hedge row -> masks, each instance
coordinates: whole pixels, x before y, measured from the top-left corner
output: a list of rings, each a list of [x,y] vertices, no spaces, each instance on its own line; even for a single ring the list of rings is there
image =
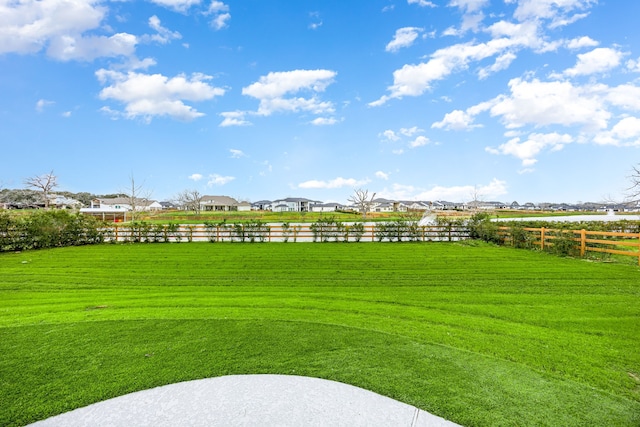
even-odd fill
[[[91,216],[70,213],[64,210],[49,210],[45,211],[39,211],[26,215],[14,215],[7,212],[0,211],[0,251],[13,251],[94,244],[103,242],[104,236],[101,230],[102,223]]]

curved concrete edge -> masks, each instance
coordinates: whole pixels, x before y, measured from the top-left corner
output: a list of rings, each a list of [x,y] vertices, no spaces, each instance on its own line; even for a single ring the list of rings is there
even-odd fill
[[[69,427],[93,426],[330,426],[454,427],[458,425],[409,405],[361,388],[338,382],[308,377],[281,375],[232,375],[178,383],[137,392],[100,402],[31,424],[38,427],[64,426]]]

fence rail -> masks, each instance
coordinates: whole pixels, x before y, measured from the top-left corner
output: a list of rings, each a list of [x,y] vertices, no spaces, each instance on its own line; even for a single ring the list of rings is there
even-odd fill
[[[360,225],[356,223],[337,226],[317,226],[314,230],[314,224],[292,224],[288,225],[263,223],[259,224],[243,223],[239,224],[211,225],[198,224],[196,225],[156,224],[143,223],[138,225],[133,224],[119,225],[103,229],[106,241],[123,242],[179,242],[183,241],[238,242],[363,242],[382,241],[456,241],[468,239],[469,233],[466,227],[451,225],[434,226],[396,225],[394,229],[393,223]]]
[[[521,228],[532,237],[531,244],[538,246],[542,250],[557,243],[557,239],[568,239],[575,242],[575,248],[581,257],[584,257],[587,252],[595,252],[637,257],[640,266],[640,233],[615,232],[601,231],[553,229],[549,228],[531,228],[526,227]],[[502,238],[506,241],[513,238],[512,227],[500,227],[499,229]]]

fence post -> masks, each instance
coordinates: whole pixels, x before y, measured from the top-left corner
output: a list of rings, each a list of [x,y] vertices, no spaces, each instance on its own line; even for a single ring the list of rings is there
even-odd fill
[[[541,229],[541,250],[544,250],[545,242],[545,229],[543,226]]]
[[[115,242],[118,242],[118,225],[116,225],[115,228]],[[639,249],[640,251],[640,248]]]
[[[586,230],[584,229],[583,228],[580,232],[581,237],[580,248],[580,256],[583,257],[584,257],[586,248]]]

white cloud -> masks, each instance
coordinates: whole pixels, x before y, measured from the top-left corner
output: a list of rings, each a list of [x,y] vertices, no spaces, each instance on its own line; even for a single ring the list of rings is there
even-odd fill
[[[424,130],[417,127],[418,126],[414,126],[410,128],[402,128],[400,129],[400,133],[405,136],[410,137],[416,134],[424,132]]]
[[[338,120],[334,118],[319,117],[311,121],[311,124],[318,126],[329,125],[333,125],[339,122],[338,121]]]
[[[156,65],[155,59],[151,58],[145,58],[141,60],[135,57],[130,57],[126,64],[122,68],[126,69],[130,71],[140,70],[145,70],[152,66]]]
[[[488,4],[488,0],[451,0],[447,6],[453,7],[457,7],[469,13],[472,13],[477,11],[484,7]]]
[[[313,20],[308,26],[308,28],[312,30],[316,30],[323,25],[323,23],[320,17],[320,13],[318,12],[311,12],[309,15],[312,20]]]
[[[599,42],[596,41],[587,36],[583,36],[583,37],[573,39],[568,41],[567,46],[570,49],[579,49],[585,47],[594,47],[599,45]]]
[[[517,20],[524,21],[538,19],[551,20],[550,28],[566,25],[588,16],[584,13],[578,13],[571,15],[576,11],[581,11],[589,8],[592,4],[596,4],[598,0],[517,0],[517,7],[514,16]],[[507,3],[514,3],[516,0],[507,0]]]
[[[384,131],[378,135],[381,138],[383,138],[390,142],[394,142],[399,140],[401,138],[392,130],[386,130]]]
[[[590,14],[586,13],[576,14],[570,16],[564,17],[559,17],[553,20],[549,26],[550,29],[554,29],[560,27],[569,25],[579,20],[586,18]]]
[[[184,12],[192,6],[200,4],[200,0],[151,0],[151,2],[164,7],[178,11]]]
[[[196,181],[200,181],[203,177],[203,175],[198,173],[195,173],[191,175],[187,178],[189,179],[198,182]]]
[[[473,124],[474,120],[473,116],[466,112],[461,110],[455,110],[451,112],[446,114],[442,121],[434,122],[431,127],[449,130],[469,130],[473,128],[479,126]]]
[[[384,180],[388,180],[389,178],[389,174],[382,171],[377,171],[376,173],[375,171],[375,176],[380,179]]]
[[[212,17],[210,24],[215,30],[220,30],[227,27],[229,25],[228,23],[231,18],[231,14],[229,12],[229,6],[221,1],[213,0],[210,4],[208,11],[204,14]]]
[[[48,106],[53,105],[56,103],[53,101],[42,99],[41,99],[36,102],[36,107],[35,107],[37,112],[41,112],[45,110],[43,109]]]
[[[234,149],[229,149],[229,151],[231,154],[231,158],[238,159],[244,157],[246,157],[246,155],[242,150]]]
[[[636,117],[626,117],[618,122],[612,129],[612,133],[620,138],[625,139],[637,138],[640,137],[640,119]]]
[[[315,180],[311,180],[303,182],[298,185],[299,188],[314,189],[332,189],[346,187],[356,187],[360,186],[365,185],[370,182],[368,179],[362,180],[357,180],[353,178],[345,178],[339,177],[332,180],[327,181]]]
[[[66,111],[66,112],[61,113],[62,117],[67,118],[71,117],[72,113],[71,111]]]
[[[208,13],[210,14],[214,14],[224,12],[228,12],[229,10],[229,6],[224,3],[220,1],[214,0],[212,0],[208,9]]]
[[[231,15],[228,13],[224,13],[216,16],[212,19],[211,24],[212,27],[217,30],[220,30],[228,26],[228,22],[231,18]]]
[[[155,14],[149,18],[148,24],[151,28],[157,31],[157,34],[149,36],[150,40],[157,42],[161,44],[165,44],[169,42],[174,39],[181,39],[182,37],[178,31],[174,32],[162,26],[159,18]]]
[[[640,71],[640,58],[636,59],[638,60],[631,59],[626,62],[626,67],[629,71],[639,73]]]
[[[394,84],[387,88],[390,94],[368,104],[370,106],[379,106],[387,102],[391,99],[400,99],[406,96],[420,96],[426,91],[431,89],[433,82],[441,80],[458,70],[466,69],[470,62],[483,60],[496,55],[502,55],[494,66],[495,70],[501,69],[509,64],[514,55],[513,51],[525,47],[540,48],[544,45],[538,35],[535,23],[514,24],[501,21],[487,28],[494,38],[486,43],[467,43],[457,44],[438,50],[431,55],[429,61],[415,65],[406,64],[393,73]]]
[[[630,116],[622,119],[617,123],[608,131],[604,131],[598,134],[594,138],[594,143],[601,145],[624,146],[640,146],[640,119],[636,117]]]
[[[420,33],[424,31],[424,28],[412,27],[404,27],[404,28],[397,29],[393,40],[387,44],[385,50],[389,52],[396,52],[402,48],[410,47],[418,37]]]
[[[390,190],[386,188],[378,194],[381,197],[399,200],[411,200],[434,201],[438,200],[457,201],[462,201],[469,200],[474,192],[480,194],[486,198],[498,198],[507,194],[507,182],[494,178],[490,183],[483,185],[442,186],[436,185],[427,189],[409,185],[393,184]]]
[[[610,88],[605,86],[600,89],[606,100],[606,101],[617,107],[620,107],[629,110],[636,111],[640,111],[640,87],[629,84],[625,84]]]
[[[222,176],[218,174],[210,174],[208,177],[207,187],[219,186],[223,186],[232,181],[236,178],[232,176]]]
[[[182,101],[203,101],[212,99],[225,93],[224,89],[214,87],[205,82],[213,77],[202,74],[196,73],[188,77],[181,75],[170,78],[160,74],[143,74],[134,72],[124,73],[101,69],[95,73],[101,83],[110,85],[102,89],[99,96],[103,100],[112,99],[125,104],[125,110],[123,116],[130,119],[140,117],[149,120],[156,116],[168,116],[182,120],[191,120],[204,115],[192,107],[187,105]]]
[[[480,28],[481,23],[484,19],[484,14],[480,10],[488,4],[488,0],[451,0],[448,5],[450,7],[458,7],[463,13],[462,23],[459,29],[452,27],[446,29],[443,33],[444,36],[460,36],[465,34],[466,32],[471,31],[477,32]]]
[[[527,140],[522,142],[518,136],[512,139],[496,148],[487,147],[485,150],[493,154],[511,155],[516,157],[521,160],[523,166],[531,166],[537,162],[536,158],[540,152],[546,149],[553,151],[561,150],[565,145],[574,142],[573,136],[566,134],[559,134],[554,132],[548,134],[534,133],[530,134]]]
[[[97,1],[89,0],[66,1],[62,0],[24,0],[19,2],[11,2],[3,1],[0,16],[0,53],[14,52],[19,53],[34,53],[41,50],[53,39],[65,36],[78,36],[84,32],[99,27],[108,9]]]
[[[433,2],[426,0],[407,0],[408,2],[408,4],[416,4],[421,7],[436,7],[436,6]]]
[[[587,129],[597,129],[606,128],[611,113],[606,110],[601,98],[588,86],[575,86],[569,82],[542,82],[537,79],[530,81],[517,78],[508,82],[511,92],[510,96],[500,96],[492,101],[491,115],[501,117],[506,127],[510,129],[518,128],[530,123],[536,126],[558,125],[569,126],[575,125],[582,126]]]
[[[97,58],[104,57],[130,56],[134,54],[138,39],[136,36],[126,33],[118,33],[109,37],[103,36],[84,36],[86,37],[68,35],[57,37],[51,40],[49,47],[47,51],[48,55],[54,58],[65,61],[72,60],[91,61]]]
[[[488,67],[481,68],[478,73],[479,79],[484,79],[493,74],[499,71],[507,69],[510,65],[517,57],[514,53],[508,51],[507,53],[500,55],[492,65]]]
[[[415,148],[420,147],[426,145],[430,143],[430,141],[427,137],[423,136],[419,136],[414,140],[409,142],[409,147],[411,148]]]
[[[245,119],[247,113],[242,111],[235,111],[231,112],[223,112],[219,114],[225,119],[219,124],[220,127],[239,126],[247,126],[253,124]]]
[[[260,103],[257,114],[267,116],[277,112],[291,112],[306,111],[315,114],[334,113],[334,105],[330,102],[322,102],[317,98],[317,94],[324,91],[326,87],[333,83],[336,72],[329,70],[316,69],[318,70],[296,70],[285,72],[272,72],[265,76],[260,77],[259,81],[242,89],[243,94],[258,99]],[[294,97],[285,98],[285,95],[294,95],[301,91],[312,92],[312,98]]]
[[[588,75],[598,73],[604,73],[620,65],[623,53],[611,48],[596,48],[590,52],[577,55],[578,60],[575,66],[564,71],[564,75],[573,77],[581,75]]]
[[[12,52],[21,54],[36,53],[45,49],[50,57],[63,61],[74,60],[90,61],[96,58],[104,57],[129,56],[133,54],[138,40],[136,36],[126,33],[119,33],[111,35],[86,35],[87,32],[100,29],[108,10],[101,1],[93,0],[23,0],[10,2],[4,1],[0,9],[0,54]]]

